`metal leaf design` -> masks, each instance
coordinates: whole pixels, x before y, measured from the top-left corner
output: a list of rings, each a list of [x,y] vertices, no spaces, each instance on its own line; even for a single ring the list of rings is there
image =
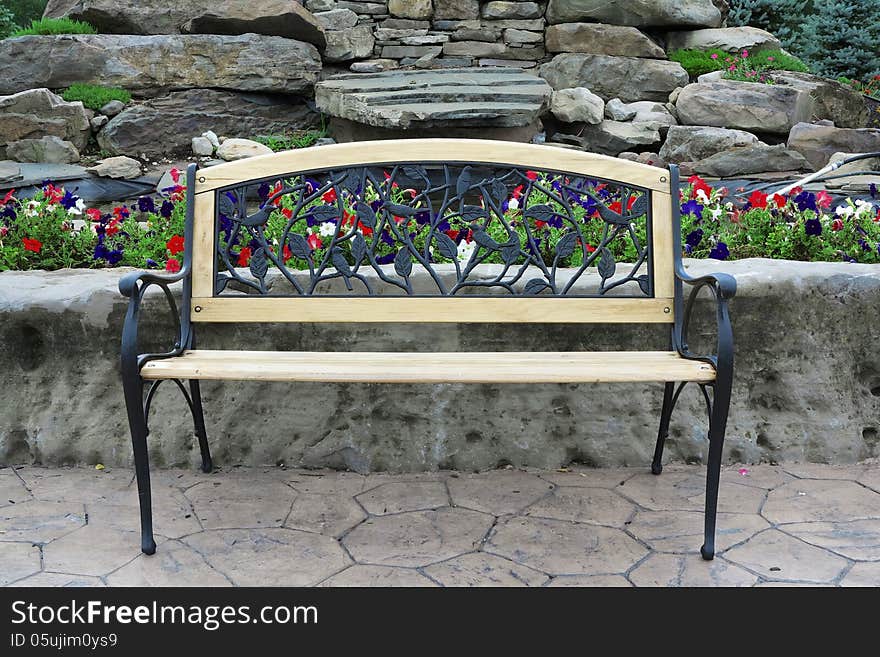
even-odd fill
[[[268,270],[268,263],[265,251],[263,247],[258,247],[252,254],[249,265],[250,272],[256,279],[264,279]]]
[[[347,278],[351,276],[351,268],[342,251],[339,247],[333,247],[331,250],[331,262],[338,272]]]
[[[616,225],[627,225],[631,222],[628,216],[624,216],[602,204],[598,205],[598,211],[602,219],[608,223]]]
[[[501,181],[496,178],[491,181],[489,186],[492,194],[494,198],[501,202],[507,198],[507,186]]]
[[[549,287],[549,285],[546,280],[540,279],[531,279],[525,284],[524,289],[524,294],[529,295],[537,295],[545,289]]]
[[[611,252],[607,247],[602,247],[597,269],[599,274],[603,281],[608,279],[614,276],[616,269],[616,263]]]
[[[219,195],[218,210],[219,213],[229,218],[234,218],[237,213],[236,205],[230,197],[225,193]]]
[[[483,218],[488,218],[488,214],[485,209],[477,206],[472,206],[466,205],[462,208],[461,215],[464,220],[468,222],[473,222]]]
[[[443,233],[439,233],[434,236],[437,244],[437,250],[440,255],[448,259],[455,260],[458,253],[456,244],[449,236]]]
[[[395,216],[407,217],[411,217],[416,214],[418,210],[409,206],[394,204],[386,204],[385,206],[386,210]]]
[[[356,267],[361,264],[365,257],[367,252],[367,244],[362,234],[356,233],[352,239],[351,246],[351,250],[354,261],[354,266]]]
[[[557,255],[559,259],[563,259],[571,257],[573,255],[578,239],[578,235],[575,233],[568,233],[561,237],[557,244],[556,249]]]
[[[646,295],[650,295],[651,293],[650,287],[651,289],[650,277],[647,275],[640,275],[637,279],[638,284],[642,292]]]
[[[267,207],[262,208],[253,215],[247,217],[242,220],[242,224],[249,227],[264,226],[268,221],[270,214],[274,211],[274,207]]]
[[[503,245],[502,245],[500,250],[502,259],[506,265],[512,265],[516,263],[520,256],[520,243],[517,236],[513,235],[509,241]]]
[[[427,180],[428,176],[426,171],[423,167],[419,166],[404,166],[402,169],[404,175],[411,179],[418,179]]]
[[[472,174],[472,166],[465,166],[458,178],[456,186],[456,193],[459,197],[463,195],[471,188]]]
[[[472,228],[474,241],[481,247],[494,251],[499,250],[502,246],[489,236],[487,232],[481,228],[474,226]]]
[[[314,220],[321,223],[339,219],[339,211],[335,205],[322,205],[310,209],[309,212],[312,216]]]
[[[410,277],[412,270],[412,263],[411,254],[407,248],[401,248],[395,257],[394,262],[394,267],[397,274],[404,278]]]
[[[538,204],[540,205],[529,206],[524,212],[524,217],[532,218],[538,221],[548,222],[552,220],[557,213],[549,206],[545,204]]]
[[[637,198],[630,209],[629,214],[630,219],[634,219],[646,215],[648,208],[648,197],[647,193],[643,193],[639,198]]]
[[[305,237],[296,233],[291,233],[288,238],[288,243],[290,251],[295,257],[306,260],[310,257],[311,250]]]
[[[371,206],[363,202],[359,202],[357,205],[357,216],[359,223],[371,229],[375,228],[377,221],[376,215]]]

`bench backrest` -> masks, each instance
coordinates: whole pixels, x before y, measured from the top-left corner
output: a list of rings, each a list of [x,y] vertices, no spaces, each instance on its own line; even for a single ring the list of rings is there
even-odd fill
[[[673,172],[615,158],[561,148],[486,140],[417,139],[351,143],[285,152],[190,171],[187,261],[192,271],[187,290],[193,322],[515,322],[673,323],[676,291],[674,272],[676,249]]]

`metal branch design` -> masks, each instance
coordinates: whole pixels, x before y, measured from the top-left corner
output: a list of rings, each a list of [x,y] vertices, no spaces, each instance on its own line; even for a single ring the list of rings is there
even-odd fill
[[[652,297],[650,191],[554,171],[534,171],[516,167],[502,168],[477,164],[387,165],[310,172],[279,180],[249,182],[217,192],[217,270],[215,294],[232,293],[268,294],[267,277],[270,267],[276,268],[298,295],[319,295],[321,283],[340,278],[349,294],[376,295],[376,277],[402,295],[413,295],[413,272],[421,268],[434,283],[433,295],[477,294],[499,287],[514,295],[600,296],[632,282],[623,296]],[[592,268],[601,280],[596,294],[574,294],[574,285]],[[481,265],[500,265],[490,278],[479,274]],[[631,265],[619,273],[621,253]]]

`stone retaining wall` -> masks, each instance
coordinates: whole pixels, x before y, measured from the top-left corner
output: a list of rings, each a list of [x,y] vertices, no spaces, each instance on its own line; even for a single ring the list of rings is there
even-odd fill
[[[405,386],[250,383],[205,383],[203,387],[208,425],[216,461],[222,465],[262,464],[400,471],[491,468],[505,463],[552,468],[575,461],[601,466],[649,464],[663,395],[661,385],[530,385],[494,386],[434,385]],[[880,317],[880,266],[748,260],[730,263],[690,261],[687,266],[695,273],[720,269],[736,276],[741,288],[732,308],[737,344],[736,379],[725,458],[735,462],[796,461],[847,463],[880,455],[880,355],[876,349]],[[122,271],[0,272],[0,463],[89,464],[127,465],[131,457],[117,364],[120,329],[126,306],[115,286]],[[199,337],[201,346],[315,350],[374,349],[445,350],[664,349],[666,336],[660,327],[586,326],[241,325],[203,327]],[[189,417],[171,385],[157,394],[150,443],[154,463],[161,466],[194,464],[196,456]],[[697,389],[686,390],[674,417],[667,460],[697,462],[706,456],[704,409]],[[712,338],[709,323],[694,332],[698,341]],[[146,333],[163,328],[170,337],[170,326],[151,321]]]

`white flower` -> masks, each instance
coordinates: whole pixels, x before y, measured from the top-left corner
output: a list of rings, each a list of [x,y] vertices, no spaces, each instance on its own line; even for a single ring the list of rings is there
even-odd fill
[[[324,222],[319,225],[319,232],[320,236],[326,237],[333,236],[336,231],[336,224],[333,222]]]
[[[518,199],[514,198],[511,198],[508,202],[508,208],[511,210],[517,210],[519,207],[519,203]]]
[[[709,197],[703,189],[698,189],[696,194],[698,198],[704,205],[709,203],[710,201]]]
[[[713,208],[710,211],[713,219],[718,220],[724,213],[724,209],[720,206]]]
[[[47,213],[51,213],[55,211],[56,207],[55,203],[50,205],[45,206],[45,210]]]
[[[85,202],[80,198],[76,201],[75,205],[67,210],[68,214],[73,215],[81,215],[83,210],[85,207]]]
[[[40,202],[32,200],[26,204],[25,211],[25,216],[30,217],[37,217],[39,213]]]
[[[458,254],[458,261],[463,262],[469,260],[473,252],[476,247],[476,242],[471,242],[469,243],[463,240],[459,244],[457,248]]]
[[[855,211],[853,207],[841,205],[836,208],[835,212],[838,216],[849,217],[853,215]]]

